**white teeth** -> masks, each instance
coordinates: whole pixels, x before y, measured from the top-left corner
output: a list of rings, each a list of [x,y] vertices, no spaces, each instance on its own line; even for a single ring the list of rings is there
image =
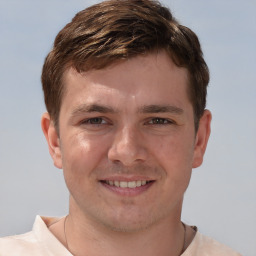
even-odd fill
[[[147,181],[145,180],[139,180],[137,181],[128,181],[130,182],[122,181],[106,181],[107,184],[113,186],[124,188],[134,188],[142,186],[147,184]]]
[[[142,181],[137,181],[136,184],[137,188],[138,187],[142,185]]]
[[[132,181],[128,182],[128,187],[131,188],[135,188],[137,184],[136,185],[136,181]]]
[[[128,187],[128,183],[124,181],[120,181],[120,187],[124,188]]]

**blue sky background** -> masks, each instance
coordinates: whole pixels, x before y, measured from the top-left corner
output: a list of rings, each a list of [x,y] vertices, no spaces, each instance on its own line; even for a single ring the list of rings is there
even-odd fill
[[[232,247],[247,256],[256,256],[256,75],[255,61],[256,57],[256,0],[217,0],[213,1],[197,0],[161,1],[169,7],[181,23],[193,29],[199,36],[211,74],[211,80],[208,93],[208,107],[213,113],[212,133],[203,166],[194,170],[190,186],[186,193],[182,219],[189,224],[197,225],[200,231]],[[64,0],[0,0],[0,197],[0,236],[16,234],[30,230],[36,214],[45,215],[63,215],[67,213],[68,192],[65,187],[61,171],[53,167],[40,126],[40,116],[45,111],[40,81],[41,68],[45,57],[52,45],[55,35],[73,17],[74,13],[98,1]]]

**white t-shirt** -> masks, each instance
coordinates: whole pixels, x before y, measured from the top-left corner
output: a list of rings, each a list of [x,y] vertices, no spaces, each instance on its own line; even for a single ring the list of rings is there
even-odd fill
[[[37,216],[34,223],[32,231],[21,235],[12,236],[8,237],[0,238],[0,256],[26,256],[30,255],[37,256],[73,256],[59,241],[53,234],[49,231],[47,223],[53,222],[57,218],[53,218],[43,217]],[[206,236],[203,236],[201,233],[197,232],[193,240],[182,256],[242,256],[228,247]]]

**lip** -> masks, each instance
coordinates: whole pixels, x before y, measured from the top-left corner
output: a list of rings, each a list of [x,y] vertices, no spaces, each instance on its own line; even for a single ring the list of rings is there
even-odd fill
[[[99,180],[104,181],[109,181],[113,180],[120,181],[127,181],[125,182],[133,181],[137,181],[141,180],[152,181],[156,180],[155,178],[147,176],[141,175],[127,175],[121,176],[123,175],[110,175],[112,176],[108,176],[100,178]]]
[[[123,177],[119,176],[113,176],[103,179],[99,180],[99,182],[104,188],[113,193],[120,196],[124,196],[128,197],[137,196],[145,192],[150,189],[150,187],[154,184],[156,180],[153,179],[148,177],[138,176]],[[119,187],[111,185],[107,183],[109,181],[119,181],[119,182],[123,181],[127,182],[134,181],[147,181],[147,183],[138,187],[131,188],[127,187]]]

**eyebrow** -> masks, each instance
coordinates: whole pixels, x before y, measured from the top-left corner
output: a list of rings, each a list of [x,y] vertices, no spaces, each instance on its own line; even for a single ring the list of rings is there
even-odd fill
[[[181,115],[184,111],[183,109],[172,105],[156,105],[152,104],[154,105],[145,105],[139,108],[137,112],[140,113],[150,114],[151,113],[169,113]],[[85,113],[91,113],[95,112],[102,113],[116,113],[121,112],[111,107],[102,105],[94,104],[82,104],[73,110],[71,115],[74,116]]]
[[[146,106],[142,106],[139,110],[140,113],[171,113],[180,115],[183,114],[184,110],[181,108],[171,105],[144,105]]]
[[[102,105],[94,104],[83,104],[81,105],[80,105],[76,108],[73,110],[71,115],[73,116],[85,113],[91,113],[95,112],[104,113],[113,113],[118,112],[111,107],[106,106]]]

